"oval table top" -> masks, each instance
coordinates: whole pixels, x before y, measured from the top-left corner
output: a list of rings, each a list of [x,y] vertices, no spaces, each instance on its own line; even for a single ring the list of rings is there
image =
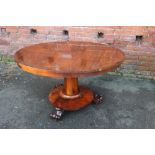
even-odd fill
[[[120,50],[109,46],[109,45],[97,43],[88,42],[72,41],[65,41],[61,42],[55,42],[43,43],[32,45],[28,47],[23,48],[16,52],[15,56],[15,60],[20,68],[27,72],[44,76],[53,77],[80,77],[94,75],[98,75],[105,72],[111,71],[118,67],[122,62],[124,59],[124,53]]]

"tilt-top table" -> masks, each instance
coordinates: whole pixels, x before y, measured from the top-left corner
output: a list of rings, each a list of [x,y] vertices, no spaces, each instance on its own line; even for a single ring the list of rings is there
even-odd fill
[[[48,98],[55,108],[54,112],[49,115],[53,118],[58,119],[62,118],[64,111],[71,111],[80,109],[93,102],[93,101],[100,102],[101,96],[97,95],[87,88],[83,86],[78,86],[78,77],[85,77],[89,76],[98,75],[115,69],[122,63],[124,59],[124,55],[122,51],[118,49],[109,46],[105,44],[94,43],[90,42],[69,41],[57,42],[42,43],[23,48],[16,52],[15,57],[16,62],[19,67],[23,70],[33,74],[50,77],[64,77],[64,84],[59,85],[54,88],[49,94]]]

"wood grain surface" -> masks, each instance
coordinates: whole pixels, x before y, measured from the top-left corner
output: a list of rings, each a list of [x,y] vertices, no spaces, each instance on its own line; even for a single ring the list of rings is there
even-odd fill
[[[63,109],[67,111],[71,111],[78,110],[85,107],[86,106],[92,103],[92,102],[94,98],[94,93],[89,89],[83,86],[80,86],[79,88],[80,96],[76,98],[72,99],[68,98],[65,98],[60,95],[60,92],[63,91],[64,87],[62,86],[59,87],[52,90],[51,91],[49,94],[48,98],[50,102],[51,102],[53,106],[58,108]]]
[[[116,68],[121,64],[124,59],[124,53],[120,50],[109,46],[105,44],[94,43],[90,42],[70,41],[66,41],[62,42],[54,42],[44,43],[38,44],[23,48],[16,52],[15,57],[15,59],[19,67],[20,67],[25,71],[35,74],[51,77],[80,77],[87,76],[96,75],[109,71],[111,71]]]

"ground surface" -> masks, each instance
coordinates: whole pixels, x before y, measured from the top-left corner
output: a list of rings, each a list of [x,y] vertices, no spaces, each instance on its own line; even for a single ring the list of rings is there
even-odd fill
[[[45,77],[41,77],[29,74],[24,72],[19,69],[13,64],[8,64],[0,63],[0,128],[67,128],[112,128],[155,128],[155,81],[147,80],[133,79],[125,77],[107,75],[90,78],[84,78],[80,79],[80,83],[84,85],[88,86],[93,90],[102,95],[104,95],[104,103],[97,105],[91,105],[81,110],[73,112],[67,113],[64,117],[62,121],[57,122],[49,118],[49,115],[52,109],[53,108],[49,102],[47,97],[49,92],[54,85],[58,83],[62,82],[62,79],[52,79]]]

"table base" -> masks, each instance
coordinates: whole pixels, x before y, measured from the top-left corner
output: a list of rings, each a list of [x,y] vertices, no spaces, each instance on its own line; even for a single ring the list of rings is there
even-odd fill
[[[91,104],[94,98],[94,96],[93,92],[89,89],[83,86],[80,86],[79,89],[79,93],[78,95],[74,95],[69,97],[70,96],[66,96],[64,95],[63,97],[62,93],[64,88],[63,86],[60,86],[56,88],[51,91],[48,98],[49,98],[49,100],[53,105],[54,107],[62,109],[67,111],[71,111],[78,110],[84,107],[89,104]]]
[[[65,111],[73,111],[78,110],[92,103],[98,104],[102,102],[102,96],[97,94],[93,93],[90,89],[83,86],[79,86],[78,83],[78,78],[65,78],[64,80],[64,84],[56,85],[53,90],[51,90],[48,97],[51,104],[55,107],[54,111],[50,114],[50,117],[54,119],[59,120],[61,119]]]

